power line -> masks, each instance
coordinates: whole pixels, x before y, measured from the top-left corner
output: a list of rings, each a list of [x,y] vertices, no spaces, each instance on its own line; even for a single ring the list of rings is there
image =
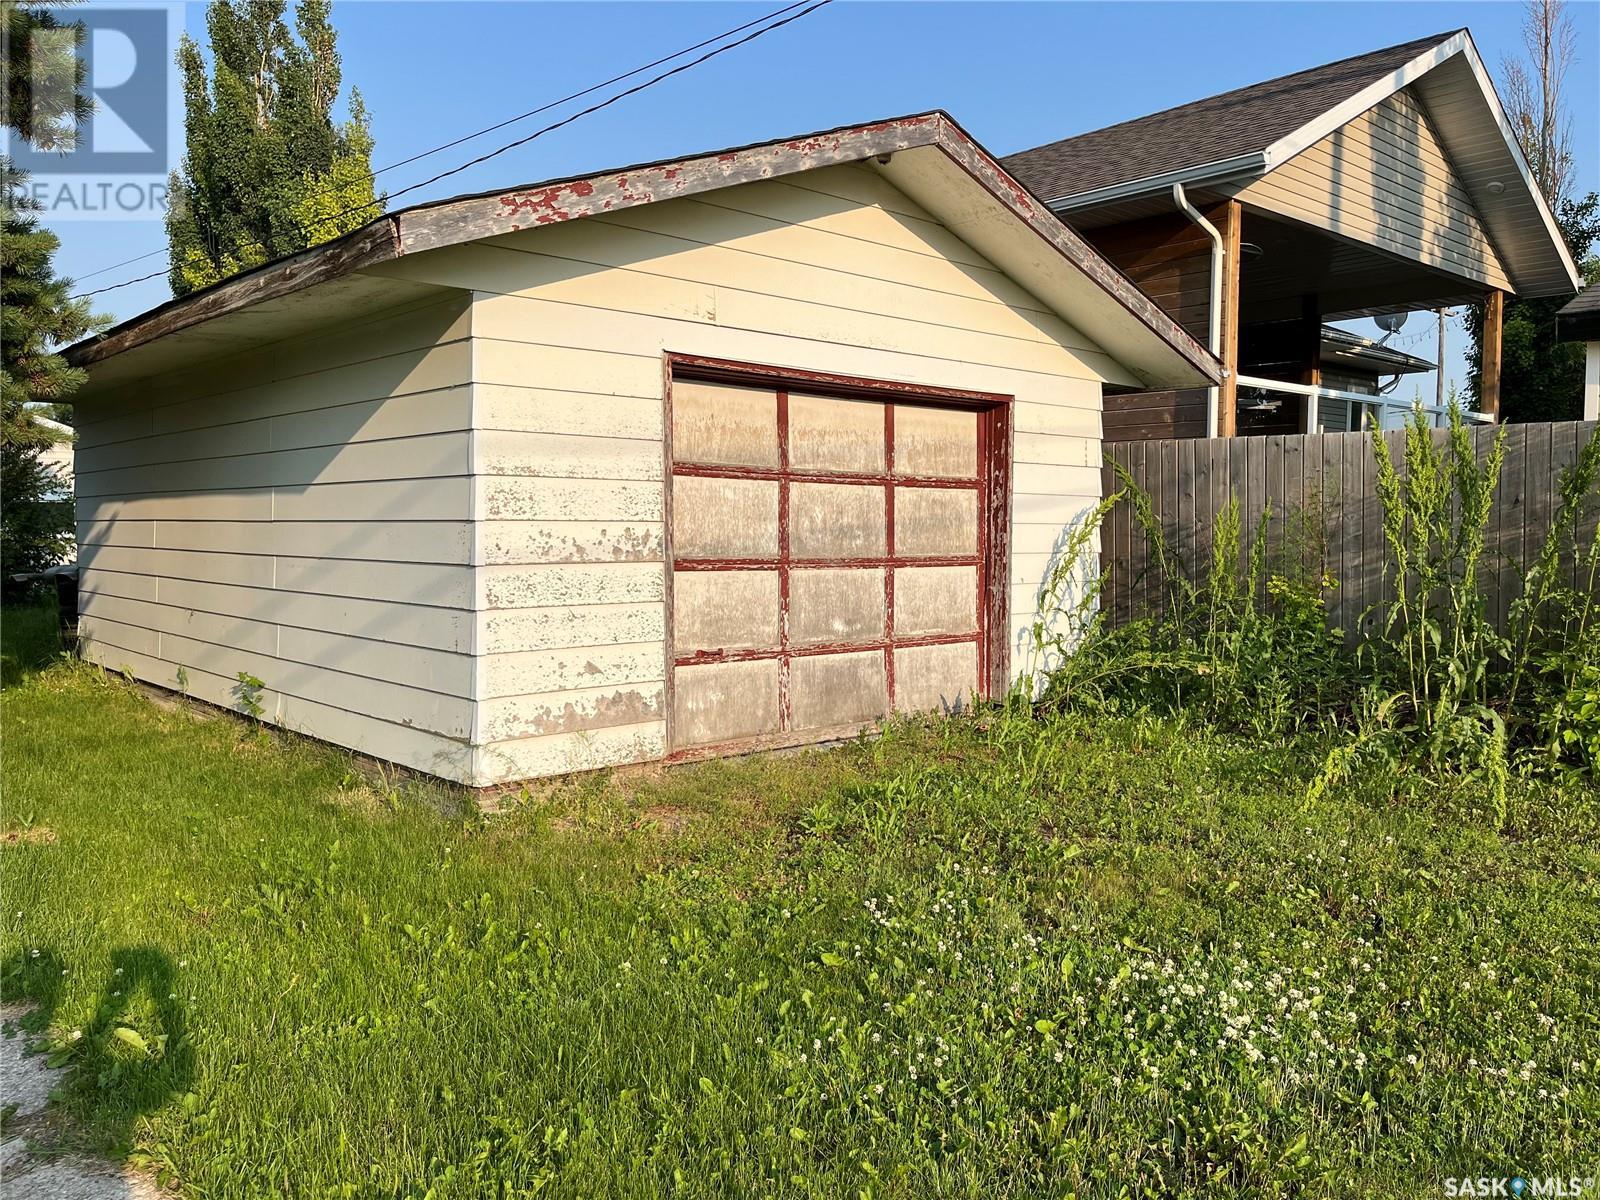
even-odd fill
[[[105,267],[99,268],[86,274],[77,276],[74,281],[79,282],[146,259],[158,254],[167,253],[167,248],[163,247]]]
[[[696,58],[659,74],[517,140],[501,146],[485,154],[387,195],[390,200],[425,187],[494,158],[649,88],[671,77],[694,68],[721,54],[737,48],[806,16],[830,4],[834,0],[819,0],[808,7]],[[353,206],[316,222],[320,226],[373,206],[366,204]]]
[[[748,43],[826,6],[833,0],[820,0],[799,12],[793,12],[808,0],[796,2],[599,83],[505,120],[377,169],[365,178],[369,181],[384,173],[506,127],[612,85],[778,17],[784,18],[662,73],[513,142],[391,194],[387,200],[412,192],[465,170],[532,141],[705,62],[718,55]],[[72,296],[81,300],[155,278],[168,273],[162,270]],[[361,203],[314,222],[314,229],[374,206]],[[166,252],[159,249],[89,273],[84,279]]]
[[[141,276],[72,296],[68,299],[74,300],[83,299],[108,292],[165,275],[169,273],[168,267],[157,271]],[[152,254],[166,252],[155,250]]]
[[[516,123],[590,94],[717,42],[803,6],[808,0],[796,0],[796,2],[633,69],[587,88],[518,115],[377,169],[368,178],[374,179],[379,175]]]

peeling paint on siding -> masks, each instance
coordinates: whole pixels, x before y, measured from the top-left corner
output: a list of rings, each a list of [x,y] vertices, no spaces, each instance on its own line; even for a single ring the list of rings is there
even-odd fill
[[[488,521],[481,523],[484,563],[496,565],[661,561],[664,551],[663,528],[658,524],[607,524],[595,522],[507,522]]]
[[[483,699],[485,735],[489,742],[642,723],[659,718],[663,712],[664,688],[658,685],[557,693],[546,696]]]

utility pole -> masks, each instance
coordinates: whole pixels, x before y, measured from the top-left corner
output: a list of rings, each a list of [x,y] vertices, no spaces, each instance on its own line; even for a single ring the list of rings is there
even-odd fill
[[[1437,337],[1436,378],[1437,382],[1436,403],[1442,409],[1446,403],[1445,361],[1446,351],[1446,322],[1448,318],[1455,315],[1450,309],[1442,307],[1437,310]]]

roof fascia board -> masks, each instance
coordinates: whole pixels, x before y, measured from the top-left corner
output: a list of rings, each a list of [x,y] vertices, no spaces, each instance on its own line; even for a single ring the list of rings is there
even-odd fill
[[[768,144],[534,187],[440,202],[399,213],[401,253],[408,254],[606,212],[878,156],[937,142],[943,114],[929,113]]]
[[[1459,54],[1468,65],[1512,159],[1523,186],[1531,198],[1576,290],[1581,284],[1581,278],[1567,248],[1566,242],[1534,177],[1468,31],[1463,29],[1265,149],[1264,171],[1269,171],[1305,151],[1349,122]]]
[[[308,248],[284,259],[234,277],[196,296],[177,297],[102,334],[66,348],[64,354],[74,367],[90,366],[134,347],[199,324],[211,318],[267,301],[399,257],[400,253],[397,214],[386,214],[335,240]]]
[[[993,197],[1099,289],[1166,342],[1190,366],[1213,384],[1221,381],[1221,364],[1215,357],[1108,260],[1028,190],[951,118],[944,118],[938,147]]]
[[[1461,51],[1470,44],[1465,31],[1460,31],[1393,71],[1269,146],[1265,152],[1266,170],[1271,170],[1299,154]]]
[[[1557,339],[1562,342],[1585,341],[1600,341],[1600,312],[1582,312],[1568,315],[1558,314],[1556,319]]]
[[[1564,237],[1526,159],[1518,139],[1499,101],[1497,93],[1471,38],[1467,36],[1464,56],[1513,160],[1524,186],[1531,196],[1545,227],[1556,247],[1575,291],[1583,286],[1583,279],[1572,258]]]
[[[1167,190],[1174,184],[1217,183],[1236,180],[1259,174],[1267,169],[1266,154],[1258,151],[1175,170],[1056,198],[1047,202],[1052,211],[1063,212]]]
[[[179,299],[67,349],[73,365],[88,365],[208,319],[400,257],[587,216],[793,174],[825,166],[888,156],[902,150],[935,149],[976,180],[990,196],[1169,348],[1187,366],[1213,382],[1221,370],[1218,361],[1024,187],[943,112],[932,112],[676,161],[650,164],[521,189],[445,200],[387,214],[344,237],[234,278],[202,293]]]

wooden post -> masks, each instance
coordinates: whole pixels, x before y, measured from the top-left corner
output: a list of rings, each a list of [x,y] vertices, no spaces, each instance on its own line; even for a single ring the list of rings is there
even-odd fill
[[[1304,359],[1300,382],[1312,386],[1321,386],[1322,378],[1320,355],[1322,322],[1318,297],[1314,294],[1302,296],[1301,340]],[[1308,434],[1317,432],[1319,425],[1319,402],[1315,397],[1303,397],[1303,407],[1301,431]]]
[[[1223,240],[1223,261],[1221,354],[1224,376],[1218,395],[1218,437],[1237,436],[1238,375],[1240,318],[1239,314],[1242,207],[1238,200],[1229,200],[1217,209],[1211,218],[1221,232]]]
[[[1502,336],[1505,294],[1497,289],[1487,294],[1483,308],[1483,318],[1481,323],[1480,364],[1481,373],[1479,391],[1480,411],[1498,423],[1500,416],[1500,394],[1502,355]],[[1443,371],[1445,365],[1441,362],[1439,369]]]

